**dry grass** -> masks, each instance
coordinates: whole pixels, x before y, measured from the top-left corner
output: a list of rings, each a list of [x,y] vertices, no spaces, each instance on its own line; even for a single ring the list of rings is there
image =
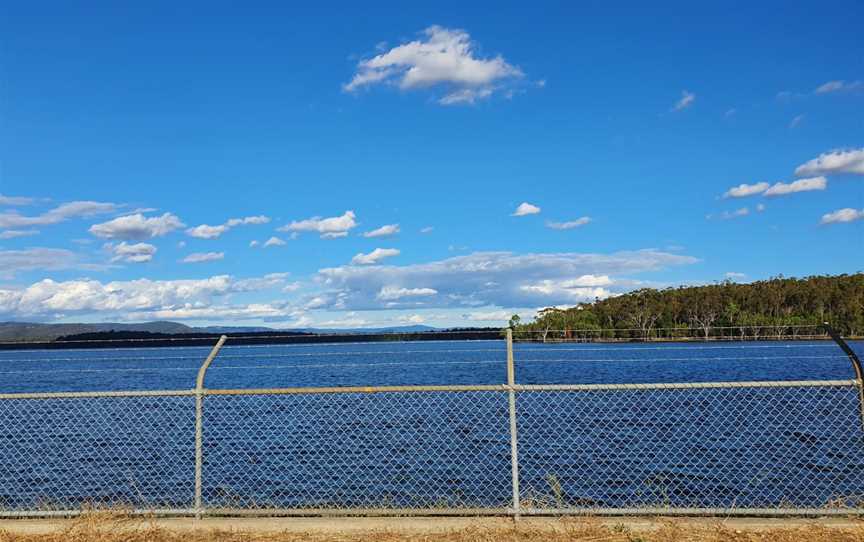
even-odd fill
[[[732,528],[724,526],[721,522],[696,525],[692,523],[661,520],[639,532],[623,524],[611,525],[588,519],[568,519],[552,523],[550,527],[542,528],[518,524],[504,528],[474,527],[438,534],[385,531],[341,534],[284,532],[271,534],[232,531],[204,530],[190,531],[165,529],[148,520],[119,516],[115,513],[92,513],[75,520],[62,529],[50,534],[19,534],[0,530],[0,542],[263,542],[367,542],[563,542],[567,541],[620,542],[864,542],[864,524],[841,528],[824,526],[815,521],[808,525],[783,528]]]

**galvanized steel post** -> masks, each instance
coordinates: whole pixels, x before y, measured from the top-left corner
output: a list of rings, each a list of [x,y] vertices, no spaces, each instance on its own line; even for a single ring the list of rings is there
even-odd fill
[[[227,339],[227,336],[222,335],[200,368],[197,375],[195,393],[196,403],[195,426],[195,470],[194,507],[196,519],[200,519],[203,513],[202,500],[203,453],[203,413],[204,383],[206,372],[210,365],[217,356],[219,351]]]
[[[852,349],[845,341],[832,327],[827,321],[823,325],[826,332],[843,351],[847,356],[852,364],[856,376],[859,399],[859,413],[862,429],[864,429],[864,369],[862,369],[862,364],[856,353]]]
[[[518,445],[515,376],[515,371],[513,349],[513,333],[510,327],[506,331],[507,359],[507,380],[509,411],[510,436],[511,444],[511,464],[512,496],[513,506],[512,513],[515,520],[519,519],[521,512],[519,481]]]

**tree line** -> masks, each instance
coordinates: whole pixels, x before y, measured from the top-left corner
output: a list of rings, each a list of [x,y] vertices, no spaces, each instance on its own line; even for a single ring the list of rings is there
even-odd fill
[[[514,331],[541,337],[592,338],[613,337],[685,337],[746,336],[750,338],[803,335],[802,326],[817,326],[827,321],[844,336],[864,336],[864,273],[833,276],[812,276],[798,279],[779,276],[767,280],[744,284],[727,281],[718,284],[657,289],[646,288],[565,309],[547,308],[540,311],[534,321],[523,324],[515,314],[510,324]]]

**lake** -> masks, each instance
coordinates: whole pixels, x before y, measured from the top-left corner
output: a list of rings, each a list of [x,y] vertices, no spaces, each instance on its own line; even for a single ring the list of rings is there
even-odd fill
[[[823,507],[829,504],[860,507],[864,489],[864,443],[854,386],[669,389],[518,393],[517,405],[523,506],[540,508],[717,507]],[[510,506],[510,444],[506,393],[499,392],[411,393],[266,396],[209,396],[205,401],[204,501],[207,507],[358,508],[505,508]],[[85,503],[180,508],[191,507],[194,449],[194,399],[188,396],[0,401],[0,509],[71,509]],[[517,382],[524,384],[566,384],[822,380],[854,378],[849,360],[833,342],[797,342],[598,344],[515,344]],[[459,384],[501,384],[506,378],[504,341],[423,342],[224,347],[208,373],[207,388]],[[191,389],[208,348],[0,351],[0,392]],[[851,345],[864,354],[864,341]]]

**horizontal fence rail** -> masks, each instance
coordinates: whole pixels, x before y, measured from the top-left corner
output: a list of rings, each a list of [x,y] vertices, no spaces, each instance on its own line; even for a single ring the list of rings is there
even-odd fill
[[[102,507],[162,515],[561,515],[565,514],[794,515],[864,514],[864,438],[861,372],[846,379],[655,383],[518,384],[512,332],[503,333],[502,363],[507,367],[503,384],[240,388],[205,388],[208,366],[220,359],[221,338],[200,368],[194,390],[0,393],[0,517],[62,516]],[[856,366],[857,356],[847,345],[842,351]]]

